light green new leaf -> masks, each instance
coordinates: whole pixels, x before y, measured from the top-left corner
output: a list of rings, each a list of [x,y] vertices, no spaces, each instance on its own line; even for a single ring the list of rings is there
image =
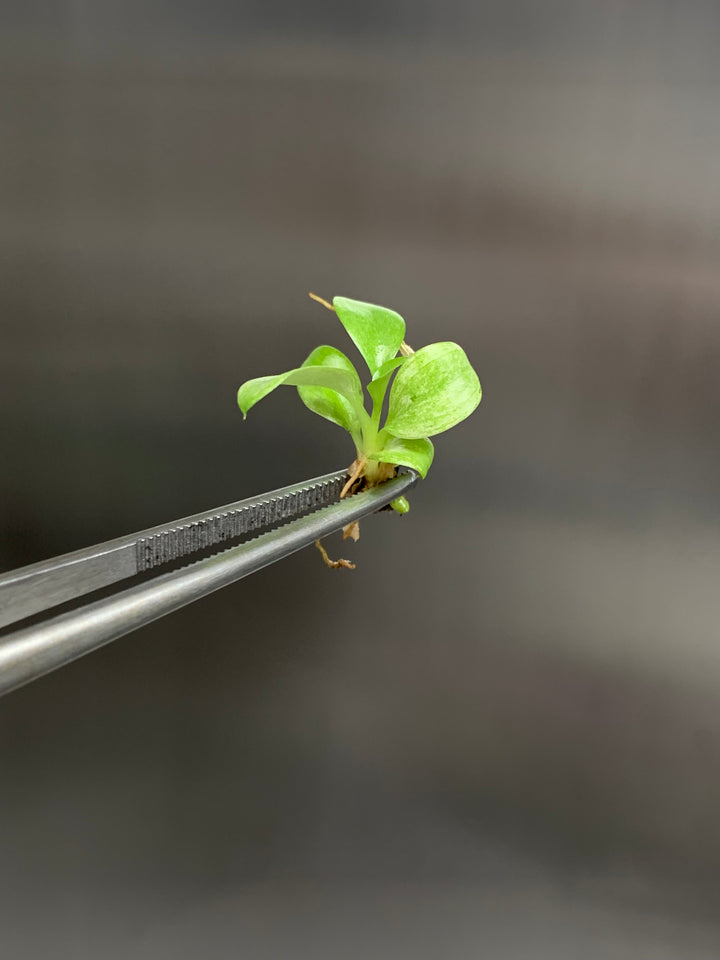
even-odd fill
[[[367,387],[368,392],[373,400],[373,404],[381,407],[390,378],[395,369],[405,362],[408,358],[404,356],[400,356],[391,359],[382,364]]]
[[[250,409],[260,400],[281,385],[300,386],[308,385],[329,388],[346,398],[356,411],[362,410],[362,396],[359,392],[357,374],[353,377],[348,371],[332,366],[308,365],[282,374],[252,379],[241,385],[237,395],[238,404],[245,418]]]
[[[396,355],[404,338],[405,332],[405,323],[401,316],[387,308],[342,297],[334,297],[333,307],[349,335],[366,361],[374,377],[381,366]]]
[[[410,357],[404,356],[398,356],[390,359],[383,363],[373,376],[373,380],[377,380],[391,373],[405,362]]]
[[[442,342],[429,345],[415,352],[398,371],[390,393],[388,415],[385,428],[390,434],[407,439],[423,438],[443,432],[467,417],[479,404],[481,397],[481,387],[477,376],[461,347],[451,342]]]
[[[361,428],[357,413],[357,406],[344,395],[329,387],[312,385],[301,386],[297,388],[302,401],[310,410],[348,430],[355,437],[359,437]],[[340,351],[331,346],[324,345],[314,349],[304,363],[302,367],[321,366],[345,371],[353,381],[355,396],[362,396],[362,386],[356,370],[351,361]]]
[[[432,463],[434,455],[434,448],[432,442],[427,438],[408,439],[394,438],[383,449],[373,454],[369,459],[392,464],[408,466],[418,471],[423,479],[425,477]]]

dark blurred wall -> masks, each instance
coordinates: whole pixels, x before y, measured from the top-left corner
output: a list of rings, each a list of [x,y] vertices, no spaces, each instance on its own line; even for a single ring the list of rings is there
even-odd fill
[[[461,342],[480,374],[485,396],[475,416],[436,442],[437,460],[406,517],[381,516],[364,523],[354,574],[328,572],[309,550],[0,700],[0,946],[7,957],[387,957],[716,958],[719,954],[720,649],[719,600],[720,127],[719,8],[713,3],[315,3],[4,3],[0,23],[0,571],[346,465],[353,455],[342,431],[310,415],[290,390],[272,396],[243,423],[233,395],[243,379],[293,367],[321,341],[345,348],[340,324],[307,298],[307,290],[381,302],[404,314],[413,346],[444,338]]]

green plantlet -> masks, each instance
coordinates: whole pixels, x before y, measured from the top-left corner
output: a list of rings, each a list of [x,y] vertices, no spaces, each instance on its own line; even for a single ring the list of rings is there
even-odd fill
[[[370,379],[366,388],[371,401],[371,412],[366,409],[360,376],[349,358],[332,346],[324,345],[313,350],[301,366],[285,373],[248,380],[239,388],[237,398],[244,417],[257,402],[281,385],[295,386],[305,406],[348,431],[355,445],[356,457],[349,470],[349,478],[341,495],[384,481],[395,474],[397,465],[415,469],[424,479],[433,460],[434,450],[430,437],[447,430],[469,416],[481,401],[481,387],[477,376],[462,348],[453,342],[433,343],[414,352],[405,342],[405,322],[401,316],[387,308],[342,297],[334,297],[332,305],[310,293],[311,297],[335,312],[369,368]],[[410,508],[403,496],[390,505],[401,515]],[[383,406],[389,388],[387,416],[381,425]]]

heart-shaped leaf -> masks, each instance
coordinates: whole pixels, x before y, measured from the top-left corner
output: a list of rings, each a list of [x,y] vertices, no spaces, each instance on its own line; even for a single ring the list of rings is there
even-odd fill
[[[374,377],[381,366],[396,355],[404,338],[405,332],[405,323],[401,316],[387,308],[342,297],[334,297],[333,307],[349,335],[366,361]]]
[[[388,413],[385,429],[395,436],[407,439],[414,439],[432,436],[448,429],[467,417],[481,401],[481,387],[477,376],[461,347],[451,342],[442,342],[429,345],[415,352],[400,368],[391,388]]]
[[[351,434],[359,436],[361,426],[357,413],[357,404],[335,389],[325,386],[301,385],[297,388],[302,401],[310,410],[348,430]],[[354,393],[358,396],[362,396],[362,386],[356,370],[351,361],[340,351],[331,346],[324,345],[314,349],[304,363],[303,368],[321,366],[345,371],[354,383]]]
[[[408,439],[395,438],[380,450],[373,454],[369,459],[399,465],[409,466],[418,471],[423,479],[425,477],[432,463],[434,455],[434,448],[432,443],[428,438]]]

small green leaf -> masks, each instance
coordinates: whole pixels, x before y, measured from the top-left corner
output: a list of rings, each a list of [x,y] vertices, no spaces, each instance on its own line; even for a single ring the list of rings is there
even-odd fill
[[[390,359],[383,363],[379,369],[375,373],[373,377],[373,381],[377,380],[391,373],[405,362],[410,357],[402,356],[398,356]]]
[[[333,307],[349,335],[366,361],[373,378],[385,362],[395,357],[404,338],[405,332],[405,321],[395,312],[383,307],[342,297],[334,297]]]
[[[358,389],[358,378],[345,370],[331,366],[309,365],[282,374],[252,379],[241,385],[237,395],[238,404],[245,418],[250,409],[260,400],[281,385],[300,386],[310,385],[328,388],[345,397],[356,410],[362,410],[362,396]]]
[[[432,436],[448,429],[467,417],[479,404],[481,397],[480,383],[462,348],[451,342],[442,342],[429,345],[415,352],[399,370],[390,393],[388,414],[385,429],[395,436],[410,439]]]
[[[373,402],[374,409],[380,410],[392,373],[396,369],[409,358],[403,356],[393,358],[382,364],[367,387],[368,392]]]
[[[432,442],[427,438],[407,439],[395,438],[390,441],[380,450],[372,454],[368,459],[399,465],[408,466],[418,471],[423,479],[425,477],[432,463],[434,455],[434,448]]]
[[[310,410],[339,425],[355,436],[360,436],[361,425],[356,412],[356,404],[335,389],[329,387],[310,385],[301,386],[297,388],[302,401]],[[356,370],[351,361],[340,351],[328,345],[315,348],[304,363],[302,367],[321,366],[345,371],[353,381],[355,395],[362,396],[362,386]]]

